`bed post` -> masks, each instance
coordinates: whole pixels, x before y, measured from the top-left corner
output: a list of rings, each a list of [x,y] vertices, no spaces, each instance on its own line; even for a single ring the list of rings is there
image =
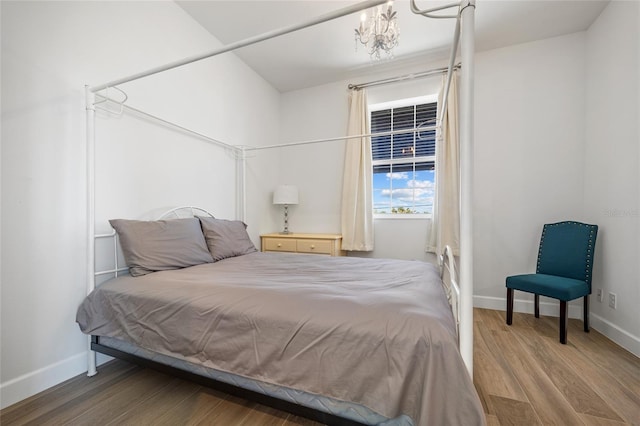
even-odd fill
[[[95,242],[94,238],[95,232],[95,108],[94,104],[95,100],[95,93],[85,84],[86,134],[86,192],[87,214],[86,218],[87,222],[87,262],[86,266],[87,278],[87,295],[95,288],[95,276],[94,272],[95,260]],[[96,366],[96,353],[91,350],[91,340],[92,336],[88,336],[88,366],[87,375],[92,376],[97,373]]]
[[[237,172],[236,189],[236,218],[246,223],[246,147],[240,146],[235,152]]]
[[[460,321],[460,352],[472,378],[473,376],[473,234],[472,230],[473,220],[472,210],[473,194],[473,136],[474,122],[473,118],[474,104],[474,72],[475,0],[466,0],[461,6],[461,47],[462,67],[461,71],[460,128],[461,212],[460,217],[461,234],[460,249],[460,285],[461,297],[460,306],[461,310]]]

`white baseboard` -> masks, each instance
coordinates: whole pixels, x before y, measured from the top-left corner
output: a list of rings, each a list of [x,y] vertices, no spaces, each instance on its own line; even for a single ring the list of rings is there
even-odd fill
[[[0,384],[0,410],[47,389],[82,373],[87,371],[87,358],[86,353],[81,353],[63,360],[10,380]]]
[[[640,357],[640,338],[624,330],[601,317],[591,312],[590,315],[590,326],[617,344],[639,357]],[[474,296],[474,307],[481,308],[506,311],[506,298],[482,296]],[[559,308],[558,303],[545,302],[540,300],[540,315],[559,317]],[[522,300],[514,299],[514,311],[524,313],[534,313],[534,304],[533,300]],[[570,318],[582,319],[582,304],[578,305],[569,304],[568,314]]]
[[[0,410],[32,396],[49,388],[83,373],[87,373],[87,352],[83,352],[63,360],[0,384]],[[101,354],[97,354],[97,364],[100,365],[114,358]]]
[[[603,318],[595,314],[590,314],[590,326],[592,327],[616,343],[640,358],[640,337],[632,335],[632,334]]]
[[[482,296],[474,296],[474,307],[496,310],[506,311],[506,298]],[[559,303],[547,302],[542,299],[541,298],[539,308],[540,314],[546,316],[552,316],[559,317]],[[516,298],[514,301],[514,312],[529,313],[534,314],[534,304],[533,300],[520,300]],[[582,319],[582,306],[569,304],[568,309],[568,314],[569,318]]]

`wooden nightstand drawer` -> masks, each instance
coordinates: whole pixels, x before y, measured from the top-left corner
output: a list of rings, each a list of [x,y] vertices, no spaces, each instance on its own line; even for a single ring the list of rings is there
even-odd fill
[[[297,240],[297,252],[302,253],[311,253],[331,255],[332,251],[333,242],[325,240]]]
[[[285,252],[326,255],[335,256],[345,256],[346,252],[341,249],[341,244],[342,236],[338,234],[313,234],[293,233],[287,234],[273,233],[271,234],[265,234],[261,235],[261,251],[266,252]]]
[[[295,252],[297,251],[296,240],[280,238],[268,238],[263,241],[266,251],[274,251]]]

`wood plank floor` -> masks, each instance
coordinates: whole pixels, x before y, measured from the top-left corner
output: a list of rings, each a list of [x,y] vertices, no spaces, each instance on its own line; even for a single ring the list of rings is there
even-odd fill
[[[581,321],[570,320],[568,345],[560,345],[557,339],[557,318],[543,317],[536,319],[531,315],[514,313],[514,326],[505,326],[504,312],[475,309],[474,380],[490,425],[640,425],[640,360],[593,330],[589,333],[583,333]],[[92,379],[82,375],[0,411],[0,425],[298,425],[319,425],[311,421],[221,393],[199,385],[116,360],[100,368],[100,373]]]
[[[582,320],[569,320],[567,345],[561,345],[558,340],[558,317],[541,317],[536,319],[533,315],[514,313],[513,326],[505,325],[505,312],[480,309],[474,309],[474,381],[490,425],[640,425],[640,359],[615,344],[593,329],[588,333],[583,332]]]

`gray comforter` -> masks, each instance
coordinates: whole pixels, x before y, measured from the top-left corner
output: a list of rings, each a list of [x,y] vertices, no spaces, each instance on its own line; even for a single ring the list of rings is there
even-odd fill
[[[246,255],[178,270],[157,272],[140,277],[121,277],[102,284],[84,300],[77,313],[77,320],[83,333],[119,338],[150,350],[246,377],[363,405],[389,418],[407,414],[419,425],[471,425],[484,423],[483,409],[457,348],[454,321],[435,266],[423,262],[269,253],[253,253]]]

